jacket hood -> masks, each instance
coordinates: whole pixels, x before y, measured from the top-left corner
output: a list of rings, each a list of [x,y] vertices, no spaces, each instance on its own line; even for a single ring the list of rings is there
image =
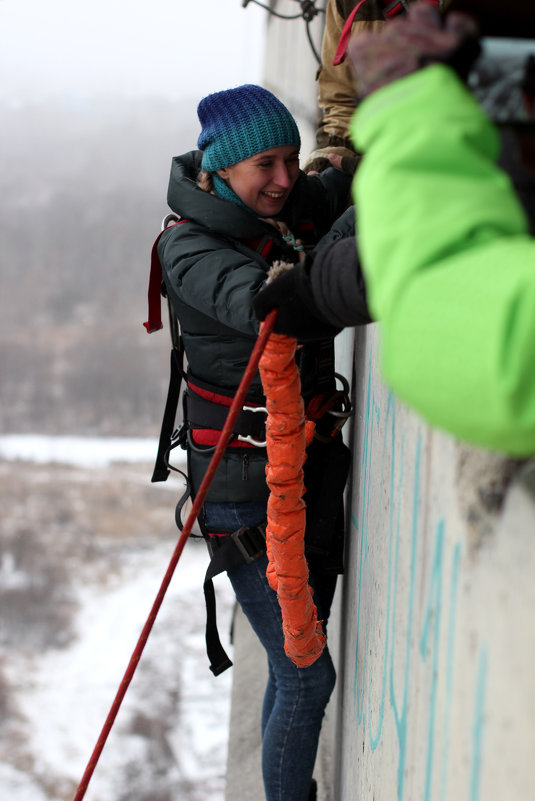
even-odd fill
[[[208,193],[198,187],[196,181],[201,167],[202,151],[191,151],[172,159],[167,201],[170,209],[183,218],[195,220],[212,231],[228,236],[230,231],[235,238],[248,238],[265,235],[266,231],[273,232],[273,227],[238,205]]]

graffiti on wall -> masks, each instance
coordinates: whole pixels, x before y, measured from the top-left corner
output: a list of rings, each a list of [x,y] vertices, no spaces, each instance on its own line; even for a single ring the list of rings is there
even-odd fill
[[[462,548],[460,543],[447,536],[447,515],[430,524],[427,505],[422,500],[422,462],[424,458],[421,431],[409,436],[397,426],[395,400],[392,394],[382,393],[387,408],[381,408],[373,389],[370,357],[366,398],[358,492],[353,494],[360,501],[350,518],[359,541],[354,689],[355,718],[371,757],[385,737],[394,736],[397,756],[397,799],[401,801],[406,797],[405,781],[408,769],[417,772],[422,801],[433,799],[447,800],[452,730],[456,660],[455,650]],[[474,667],[472,708],[465,710],[464,718],[468,727],[471,753],[465,798],[478,801],[482,763],[483,722],[487,668],[487,650],[480,648]],[[415,730],[416,691],[419,705],[425,704],[425,757],[410,765],[409,738]]]

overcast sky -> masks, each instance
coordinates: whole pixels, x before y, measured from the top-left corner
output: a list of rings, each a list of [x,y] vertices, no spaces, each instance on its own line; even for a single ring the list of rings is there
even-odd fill
[[[241,0],[77,0],[0,0],[0,98],[16,102],[51,96],[86,96],[98,91],[128,95],[157,94],[172,98],[183,96],[199,97],[210,92],[247,82],[262,82],[263,32],[267,13],[251,3],[244,10]]]

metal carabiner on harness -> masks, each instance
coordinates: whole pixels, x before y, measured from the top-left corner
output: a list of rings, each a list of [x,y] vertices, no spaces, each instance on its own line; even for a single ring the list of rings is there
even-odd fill
[[[163,232],[169,225],[172,220],[174,224],[175,223],[180,221],[180,216],[173,212],[169,212],[163,219],[161,225],[161,231]]]
[[[341,402],[343,408],[340,410],[331,409],[326,412],[327,414],[340,419],[341,423],[338,427],[339,431],[352,414],[352,405],[349,396],[349,384],[346,378],[342,375],[338,373],[334,373],[335,377],[342,383],[342,390],[338,390],[333,396],[336,402]]]
[[[323,417],[316,425],[314,437],[320,441],[326,443],[330,442],[335,435],[339,433],[349,418],[352,414],[352,407],[349,395],[349,383],[342,374],[335,373],[334,375],[342,384],[342,389],[336,390],[328,399],[328,406],[323,413]],[[330,418],[329,422],[325,424],[326,418]]]
[[[266,448],[266,440],[262,441],[254,439],[251,435],[244,435],[238,434],[237,437],[238,441],[249,443],[255,447],[262,448]],[[255,413],[260,412],[267,415],[267,407],[243,405],[242,411],[249,411]]]

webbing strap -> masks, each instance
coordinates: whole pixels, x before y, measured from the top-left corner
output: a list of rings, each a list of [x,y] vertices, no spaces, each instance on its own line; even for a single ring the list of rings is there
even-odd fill
[[[335,55],[332,62],[334,66],[341,64],[345,59],[354,19],[358,11],[366,0],[360,0],[347,18],[343,28]],[[382,0],[385,6],[384,15],[385,19],[390,19],[406,9],[407,0],[394,0],[392,3],[387,0]],[[439,0],[420,0],[437,7],[439,4]]]
[[[201,396],[195,390],[192,384],[188,381],[189,391],[187,398],[187,420],[191,429],[212,429],[218,431],[222,429],[228,413],[228,406]],[[258,439],[265,439],[265,431],[266,413],[264,407],[252,405],[240,412],[234,427],[234,433],[245,436],[249,435]]]
[[[174,429],[183,373],[183,349],[172,348],[170,356],[170,373],[167,397],[159,438],[158,450],[151,482],[157,482],[166,481],[169,475],[168,454]]]
[[[210,539],[217,543],[211,550],[212,556],[206,573],[203,587],[206,607],[206,629],[205,633],[207,654],[210,662],[210,669],[216,677],[232,666],[232,662],[226,653],[220,641],[217,625],[215,592],[212,579],[217,575],[232,568],[254,561],[265,553],[265,525],[247,529],[246,527],[231,534]]]
[[[170,227],[187,222],[187,220],[179,220],[161,231],[152,245],[151,256],[148,293],[148,321],[144,322],[143,324],[149,334],[164,328],[161,317],[161,299],[162,277],[162,270],[157,248],[160,239],[165,230]]]
[[[184,352],[181,337],[176,337],[170,357],[170,376],[166,403],[160,433],[157,455],[151,481],[156,482],[165,481],[170,473],[167,456],[173,433],[183,374],[183,362]],[[162,234],[169,228],[188,221],[184,219],[165,226],[155,240],[152,247],[148,291],[148,320],[143,324],[149,334],[162,329],[161,308],[162,287],[163,275],[157,248]],[[171,331],[173,339],[173,330],[171,324]]]
[[[332,62],[335,67],[340,64],[345,60],[347,48],[354,19],[358,11],[366,0],[360,0],[347,18],[343,28],[335,55]]]
[[[151,481],[156,482],[165,481],[169,476],[168,457],[177,411],[183,374],[184,351],[181,336],[174,335],[173,324],[177,318],[171,319],[174,314],[169,299],[171,334],[173,347],[171,353],[170,377],[166,403],[161,428],[157,455]],[[164,221],[164,226],[152,245],[148,293],[148,320],[143,324],[149,334],[162,329],[161,304],[163,274],[158,252],[158,243],[163,233],[169,228],[190,221],[186,218],[167,224],[168,216]],[[249,240],[246,244],[253,249],[258,251],[263,259],[267,257],[274,243],[273,237],[266,236],[253,240]],[[216,439],[202,444],[216,444],[224,422],[223,418],[214,433]],[[229,408],[233,398],[218,397],[218,401]],[[239,447],[252,447],[247,443],[238,442]],[[257,434],[256,430],[252,432],[246,431],[245,434]],[[242,433],[238,426],[237,433]],[[226,420],[227,408],[224,412]]]

